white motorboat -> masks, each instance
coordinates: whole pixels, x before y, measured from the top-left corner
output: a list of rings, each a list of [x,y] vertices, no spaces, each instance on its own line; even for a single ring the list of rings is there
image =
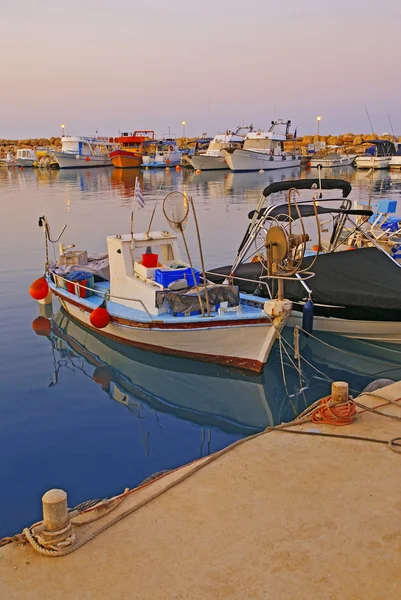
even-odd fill
[[[109,154],[119,146],[106,137],[90,136],[64,136],[61,138],[62,150],[61,152],[54,151],[53,154],[61,169],[70,168],[84,168],[110,166],[112,162]]]
[[[210,143],[205,153],[204,152],[196,153],[186,159],[195,170],[219,170],[230,169],[224,157],[221,153],[221,149],[232,149],[241,148],[244,142],[245,132],[241,135],[241,131],[245,129],[249,132],[249,128],[238,128],[234,133],[230,131],[223,133],[218,133]]]
[[[296,237],[296,221],[300,218],[312,217],[316,220],[318,229],[327,230],[326,225],[319,222],[319,217],[326,215],[332,223],[332,231],[329,244],[324,253],[314,251],[302,260],[303,269],[313,269],[315,276],[307,283],[298,284],[293,281],[286,282],[286,297],[293,302],[292,315],[288,322],[290,326],[299,325],[304,321],[306,313],[312,309],[313,330],[338,334],[350,338],[396,344],[401,344],[401,312],[399,299],[401,294],[401,265],[381,246],[380,239],[376,239],[369,230],[364,231],[355,219],[372,219],[373,211],[369,209],[352,209],[352,202],[348,198],[352,188],[348,181],[326,179],[306,179],[290,181],[276,182],[266,187],[257,208],[248,215],[251,223],[238,251],[237,257],[232,265],[214,269],[212,279],[217,284],[228,274],[244,294],[264,293],[264,289],[260,286],[266,267],[262,254],[257,262],[240,262],[244,256],[252,256],[251,251],[273,226],[279,221],[288,223],[287,229]],[[298,203],[297,211],[291,211],[291,218],[286,217],[286,204],[270,204],[264,208],[265,199],[274,193],[293,190],[316,189],[315,199]],[[342,189],[343,199],[340,207],[324,206],[340,201],[322,197],[322,189]],[[362,231],[370,244],[362,247],[347,247],[346,243],[352,236],[353,231]],[[346,220],[354,226],[351,232],[345,228]]]
[[[263,131],[254,131],[250,132],[246,135],[242,149],[222,149],[221,154],[225,159],[229,168],[234,172],[268,170],[295,167],[299,167],[301,163],[301,157],[295,153],[286,153],[283,149],[283,142],[288,139],[289,129],[292,121],[277,120],[272,122],[270,129],[267,132]]]
[[[142,167],[149,168],[160,168],[173,167],[180,165],[183,153],[178,147],[176,140],[169,138],[161,140],[153,140],[144,143],[144,148],[149,147],[154,147],[154,151],[150,153],[146,154],[146,150],[142,157]]]
[[[33,149],[18,149],[15,157],[13,162],[15,166],[26,168],[26,167],[31,168],[37,165],[38,162],[36,154]]]
[[[352,166],[355,160],[355,155],[351,156],[334,152],[325,155],[317,156],[316,155],[310,159],[309,164],[310,168],[334,168],[344,166]]]
[[[373,140],[368,142],[372,144],[374,148],[369,148],[364,155],[359,156],[355,159],[355,163],[358,169],[388,169],[390,165],[390,161],[393,155],[396,154],[396,148],[393,142],[386,140]]]

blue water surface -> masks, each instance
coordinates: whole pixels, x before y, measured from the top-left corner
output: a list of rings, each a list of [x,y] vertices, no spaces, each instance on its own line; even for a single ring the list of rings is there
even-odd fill
[[[238,439],[295,416],[313,401],[328,393],[331,379],[346,379],[357,392],[378,375],[397,378],[400,363],[398,346],[385,348],[326,335],[324,346],[314,339],[303,340],[303,352],[312,366],[303,363],[301,377],[292,356],[281,355],[278,345],[274,350],[263,375],[247,375],[228,368],[159,356],[107,342],[68,318],[54,301],[53,328],[47,335],[35,335],[31,323],[39,314],[39,305],[28,296],[29,284],[43,273],[44,257],[43,231],[37,227],[38,216],[46,214],[55,238],[64,224],[68,225],[62,241],[93,252],[105,251],[105,235],[129,232],[135,178],[139,176],[146,202],[144,210],[135,210],[135,231],[146,230],[156,204],[154,228],[167,229],[160,203],[167,192],[180,189],[193,197],[200,225],[207,268],[230,263],[247,225],[247,213],[254,208],[266,183],[299,176],[299,170],[283,170],[269,174],[195,173],[187,171],[120,171],[106,168],[64,171],[0,170],[0,327],[2,351],[0,365],[0,537],[15,533],[41,517],[41,494],[56,486],[68,490],[70,507],[89,498],[111,496],[137,484],[152,473],[176,467],[220,449]],[[362,202],[384,196],[400,199],[401,181],[396,174],[376,173],[373,180],[351,168],[328,174],[350,180],[354,187],[353,198]],[[186,233],[194,263],[200,265],[193,221],[189,221]],[[57,248],[50,247],[50,255],[56,257]]]

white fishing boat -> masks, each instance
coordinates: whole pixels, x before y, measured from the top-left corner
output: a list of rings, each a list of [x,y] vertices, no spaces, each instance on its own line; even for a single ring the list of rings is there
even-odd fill
[[[355,160],[356,155],[341,154],[336,152],[332,152],[325,155],[314,156],[314,157],[310,159],[309,164],[310,168],[335,168],[345,166],[352,166]]]
[[[18,149],[13,162],[14,165],[19,167],[26,168],[31,168],[37,165],[38,160],[35,152],[31,149]]]
[[[245,130],[249,131],[250,128],[239,128],[234,132],[228,131],[225,133],[218,133],[210,143],[206,151],[207,152],[197,152],[188,158],[187,160],[194,169],[203,171],[208,170],[224,170],[229,169],[229,167],[223,155],[222,157],[221,150],[226,149],[236,149],[242,147],[246,133]]]
[[[177,142],[173,139],[168,138],[161,140],[154,140],[144,143],[144,147],[154,148],[154,151],[142,155],[142,166],[146,168],[161,168],[172,167],[180,165],[183,153],[178,147]]]
[[[221,153],[230,169],[234,172],[267,170],[278,169],[293,167],[299,167],[301,163],[301,157],[296,152],[288,153],[284,151],[283,144],[288,138],[291,121],[277,120],[272,122],[270,129],[267,132],[263,131],[254,131],[250,132],[246,135],[242,149],[222,149]]]
[[[388,169],[390,165],[390,161],[392,157],[396,152],[396,148],[393,142],[385,140],[372,140],[367,143],[371,143],[374,147],[368,149],[364,155],[358,156],[355,160],[356,167],[359,169]]]
[[[93,263],[89,264],[87,251],[65,251],[65,246],[61,247],[60,260],[55,264],[46,263],[46,276],[31,285],[31,296],[38,300],[44,300],[50,291],[56,296],[67,313],[84,325],[115,341],[147,350],[236,367],[260,372],[264,367],[272,347],[287,319],[292,305],[284,299],[284,280],[296,274],[292,253],[307,242],[298,238],[295,246],[280,235],[280,226],[273,231],[274,239],[265,241],[271,251],[271,266],[264,284],[268,290],[267,280],[272,279],[278,282],[278,291],[268,300],[241,293],[228,281],[218,285],[210,284],[205,274],[199,236],[199,248],[203,274],[193,268],[184,233],[184,229],[190,209],[195,214],[193,201],[179,192],[171,192],[163,201],[163,211],[171,227],[181,234],[187,254],[187,261],[183,261],[180,255],[177,235],[166,231],[150,231],[138,234],[112,235],[107,237],[107,261],[109,268],[109,278],[106,272],[105,261],[101,262],[101,271],[94,270]],[[47,219],[41,216],[40,225],[44,226],[46,246],[51,241]],[[137,198],[139,206],[145,204],[141,193]],[[291,268],[283,271],[284,265]],[[94,271],[96,279],[91,278]]]
[[[61,152],[55,151],[53,154],[61,169],[70,168],[83,168],[111,166],[112,162],[109,154],[119,146],[106,137],[90,136],[63,136],[61,139],[62,148]]]

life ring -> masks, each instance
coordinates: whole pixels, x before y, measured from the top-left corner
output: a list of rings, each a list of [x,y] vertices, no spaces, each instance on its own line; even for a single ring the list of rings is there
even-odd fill
[[[169,147],[170,152],[171,151],[175,150],[174,149],[174,148],[171,144]]]

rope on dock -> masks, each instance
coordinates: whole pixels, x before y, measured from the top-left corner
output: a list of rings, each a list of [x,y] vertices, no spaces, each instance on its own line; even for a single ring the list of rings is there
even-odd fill
[[[41,523],[37,523],[29,528],[25,528],[22,533],[12,537],[7,537],[0,540],[0,547],[12,542],[23,544],[29,542],[36,551],[45,556],[52,557],[60,557],[72,553],[117,523],[159,497],[225,454],[234,450],[242,444],[274,431],[282,431],[295,434],[348,439],[373,443],[386,444],[392,451],[401,454],[401,437],[396,437],[390,440],[386,440],[355,435],[293,429],[293,427],[313,422],[313,415],[326,418],[326,409],[329,410],[330,419],[335,412],[327,396],[324,400],[324,410],[322,414],[323,405],[321,400],[317,401],[291,422],[269,427],[263,431],[248,437],[242,438],[231,445],[207,457],[182,466],[172,471],[161,472],[161,474],[156,474],[156,478],[147,478],[139,487],[132,489],[127,489],[120,495],[105,502],[89,501],[92,505],[82,511],[73,511],[79,514],[89,513],[103,506],[108,507],[113,503],[115,508],[127,495],[137,492],[171,474],[194,465],[192,469],[188,470],[181,476],[169,483],[163,488],[118,515],[87,536],[66,547],[46,548],[39,544],[33,533],[36,527],[40,527]],[[352,406],[357,406],[363,409],[391,419],[401,420],[401,418],[383,413],[374,408],[369,407],[356,400],[349,399],[346,403],[336,403],[337,409],[341,409],[339,415],[340,420],[354,418]],[[389,400],[376,393],[366,393],[383,401],[382,406],[393,404],[400,407],[401,397],[394,400]],[[110,510],[96,517],[91,522],[107,514]],[[88,503],[82,503],[77,506],[83,506]]]

